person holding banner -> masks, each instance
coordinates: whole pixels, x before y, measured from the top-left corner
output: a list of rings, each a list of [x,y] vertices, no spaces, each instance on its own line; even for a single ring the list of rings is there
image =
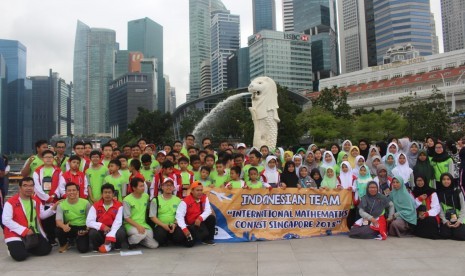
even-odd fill
[[[216,220],[215,216],[213,216],[210,204],[207,196],[203,192],[203,185],[198,181],[194,181],[191,187],[191,194],[185,198],[179,205],[176,212],[176,220],[178,225],[175,230],[173,237],[175,243],[183,244],[187,247],[192,247],[197,241],[201,241],[205,244],[210,245],[215,245],[214,239]]]
[[[385,196],[379,193],[378,192],[378,185],[375,181],[370,181],[367,186],[366,194],[361,199],[361,201],[358,207],[361,218],[355,222],[354,226],[350,229],[349,236],[350,238],[365,239],[372,239],[374,238],[384,240],[387,238],[387,223],[385,217],[385,209],[389,207],[388,221],[392,220],[394,212],[394,204]]]

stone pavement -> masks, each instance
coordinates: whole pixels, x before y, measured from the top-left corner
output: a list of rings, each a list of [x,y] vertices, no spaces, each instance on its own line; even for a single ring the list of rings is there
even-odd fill
[[[142,249],[143,254],[136,256],[105,255],[96,253],[78,254],[75,248],[61,255],[55,247],[50,255],[45,257],[31,257],[24,262],[19,263],[14,261],[8,256],[3,241],[0,246],[0,276],[81,275],[109,275],[113,276],[126,275],[328,275],[355,275],[360,276],[371,275],[463,275],[465,271],[465,242],[449,241],[435,241],[416,238],[390,238],[386,241],[366,240],[354,240],[344,236],[333,236],[294,240],[241,243],[224,243],[213,246],[199,245],[189,249],[172,246],[154,250]]]

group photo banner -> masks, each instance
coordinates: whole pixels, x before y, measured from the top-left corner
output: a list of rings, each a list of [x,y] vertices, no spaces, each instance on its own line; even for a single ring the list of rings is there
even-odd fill
[[[217,220],[215,240],[221,242],[232,242],[289,239],[326,235],[326,230],[331,230],[333,234],[348,233],[346,219],[352,205],[352,192],[347,190],[320,190],[289,188],[285,189],[274,189],[270,191],[266,189],[241,189],[209,188],[205,187],[204,191],[208,196],[213,211]]]

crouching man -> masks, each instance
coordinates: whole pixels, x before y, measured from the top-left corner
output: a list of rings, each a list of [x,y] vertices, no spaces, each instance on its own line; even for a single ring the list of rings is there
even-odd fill
[[[45,211],[44,206],[39,199],[33,198],[34,190],[34,180],[30,177],[25,177],[19,181],[19,193],[12,197],[5,203],[2,218],[4,226],[4,237],[10,256],[17,261],[24,261],[29,255],[42,256],[48,255],[51,251],[52,247],[46,239],[46,235],[41,225],[41,221],[54,215],[57,207],[56,203],[50,208]]]
[[[177,243],[183,244],[188,247],[192,247],[197,241],[202,241],[202,243],[209,245],[215,245],[214,239],[216,219],[212,214],[211,207],[208,198],[203,192],[203,186],[199,181],[195,181],[191,186],[191,194],[185,198],[179,205],[176,212],[176,219],[178,226],[175,231],[173,239]]]
[[[123,213],[123,205],[114,198],[115,194],[115,189],[113,185],[108,183],[101,186],[101,190],[102,198],[94,204],[90,209],[87,217],[86,224],[89,229],[89,237],[94,251],[98,251],[102,253],[110,252],[113,244],[115,249],[127,248],[126,234],[123,225],[122,227]]]

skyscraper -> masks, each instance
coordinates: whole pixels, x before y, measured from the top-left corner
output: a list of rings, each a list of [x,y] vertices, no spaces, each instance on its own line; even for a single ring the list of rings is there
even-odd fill
[[[219,0],[189,0],[189,29],[190,51],[190,87],[188,96],[188,100],[192,100],[198,98],[200,95],[200,85],[201,65],[203,61],[210,59],[211,35],[210,31],[211,23],[211,12],[214,11],[228,11],[227,10],[223,3]]]
[[[75,40],[73,72],[75,95],[75,128],[76,134],[86,134],[109,133],[108,108],[108,85],[113,78],[114,66],[114,53],[116,49],[115,31],[109,29],[95,28],[91,28],[78,20]]]
[[[393,0],[373,0],[375,23],[377,60],[378,64],[383,64],[383,58],[389,49],[393,47],[409,44],[413,45],[415,49],[419,50],[421,56],[430,55],[433,53],[433,43],[431,26],[430,1],[420,0],[401,1]]]
[[[313,87],[314,91],[318,91],[319,79],[329,78],[338,74],[338,41],[336,25],[336,8],[335,0],[293,0],[294,10],[294,31],[307,34],[311,37],[312,57]]]
[[[294,31],[294,17],[293,0],[284,0],[282,1],[283,19],[283,28],[284,32],[290,32]]]
[[[252,2],[254,34],[262,30],[276,30],[276,13],[275,0],[254,0]]]
[[[460,49],[464,49],[465,47],[464,37],[465,33],[465,0],[441,0],[442,20],[443,39],[444,47],[444,52],[447,52]]]
[[[171,86],[170,89],[170,106],[171,108],[170,113],[172,113],[173,114],[176,109],[176,88]]]
[[[341,74],[357,71],[362,69],[368,67],[368,50],[365,14],[365,1],[347,0],[341,0],[337,2],[338,4],[338,8],[340,41],[340,56]]]
[[[6,73],[7,69],[5,60],[4,59],[2,54],[0,54],[0,152],[4,152],[4,143],[6,140],[6,117],[8,116],[7,111],[7,106],[8,106],[6,101],[7,97],[6,93],[7,85]]]
[[[165,103],[166,99],[165,92],[165,85],[163,71],[164,73],[163,66],[163,26],[146,17],[141,19],[135,20],[128,22],[128,50],[132,52],[137,51],[142,52],[145,58],[155,58],[157,63],[157,89],[156,93],[158,97],[158,110],[165,113]]]
[[[432,12],[430,17],[431,19],[432,41],[432,54],[438,54],[439,52],[439,39],[436,32],[436,25],[435,18],[433,13]]]
[[[222,93],[227,87],[227,58],[240,47],[240,19],[239,15],[233,15],[228,12],[221,11],[219,12],[212,12],[211,33],[211,94]]]
[[[26,79],[27,52],[27,48],[20,42],[15,40],[10,40],[0,39],[0,54],[2,54],[8,69],[7,80],[7,84],[18,79]]]

